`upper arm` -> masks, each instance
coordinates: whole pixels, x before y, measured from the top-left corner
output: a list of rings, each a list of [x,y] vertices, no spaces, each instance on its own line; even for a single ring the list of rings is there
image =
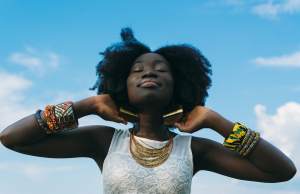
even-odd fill
[[[209,139],[193,137],[192,142],[192,149],[194,161],[194,167],[195,165],[194,173],[200,170],[206,170],[218,173],[227,176],[243,180],[257,181],[262,182],[274,182],[273,177],[269,174],[262,171],[252,164],[248,159],[240,157],[238,153],[229,150],[219,143]]]
[[[29,155],[44,157],[53,158],[62,158],[85,157],[95,158],[100,157],[105,157],[107,152],[115,129],[107,126],[94,125],[88,126],[79,127],[75,129],[46,136],[47,137],[39,141],[29,145],[19,146],[9,148],[15,151]]]

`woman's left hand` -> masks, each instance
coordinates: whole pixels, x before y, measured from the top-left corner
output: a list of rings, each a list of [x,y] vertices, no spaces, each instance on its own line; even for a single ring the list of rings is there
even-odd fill
[[[201,129],[204,128],[208,127],[208,117],[211,110],[203,106],[195,106],[193,110],[186,115],[184,120],[183,121],[175,122],[174,124],[179,130],[183,132],[192,133]]]

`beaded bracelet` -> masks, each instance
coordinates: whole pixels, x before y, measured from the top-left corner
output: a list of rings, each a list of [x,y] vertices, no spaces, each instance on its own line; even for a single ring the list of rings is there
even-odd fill
[[[239,153],[240,156],[245,157],[253,150],[255,146],[258,142],[260,138],[260,134],[248,128],[244,125],[240,123],[235,123],[235,124],[232,131],[229,136],[225,139],[223,145],[229,149],[238,153]]]
[[[40,110],[40,109],[36,111],[35,115],[36,121],[37,119],[38,124],[40,127],[42,129],[48,134],[52,133],[51,132],[48,127],[46,122],[43,120],[41,116],[42,110]]]
[[[244,157],[248,155],[249,155],[249,154],[253,149],[254,146],[258,143],[260,136],[261,135],[257,132],[255,132],[255,136],[254,139],[244,153],[242,153],[243,158]]]
[[[67,101],[56,105],[48,105],[46,106],[44,111],[38,110],[35,115],[36,118],[40,127],[48,134],[50,134],[65,130],[72,129],[78,127],[78,120],[76,116],[73,108],[73,104],[71,101]]]
[[[248,131],[248,130],[245,126],[240,123],[236,122],[231,133],[224,141],[223,145],[233,151],[236,151],[237,149],[240,145],[244,139]]]

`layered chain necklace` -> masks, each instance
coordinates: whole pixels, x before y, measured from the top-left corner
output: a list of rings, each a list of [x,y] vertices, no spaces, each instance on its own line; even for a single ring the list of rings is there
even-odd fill
[[[143,143],[147,145],[150,147],[147,147],[138,142],[134,136],[134,130],[130,135],[130,151],[132,155],[132,156],[136,161],[138,163],[145,167],[150,168],[156,167],[160,165],[167,160],[172,150],[173,144],[173,137],[172,137],[169,132],[169,139],[167,143],[163,146],[159,148],[156,148],[149,145],[145,143]]]

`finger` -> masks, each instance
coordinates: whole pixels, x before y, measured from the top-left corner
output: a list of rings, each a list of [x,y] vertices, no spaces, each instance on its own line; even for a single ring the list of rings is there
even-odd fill
[[[175,125],[175,126],[181,130],[184,130],[184,126],[180,123],[177,122],[173,124]]]
[[[118,115],[118,113],[115,114],[113,114],[118,116],[115,116],[117,122],[125,124],[127,124],[127,121],[122,117]]]
[[[192,127],[191,127],[190,123],[186,122],[184,123],[177,123],[174,125],[180,129],[180,131],[187,132],[185,131],[190,131]]]
[[[124,118],[120,117],[119,118],[121,122],[122,123],[126,125],[127,125],[127,122]]]
[[[120,123],[127,124],[126,120],[121,117],[116,116],[118,117],[114,116],[112,120],[115,122]]]
[[[120,117],[120,113],[118,112],[115,114],[118,115],[118,119],[119,119],[121,123],[126,124],[127,124],[127,120],[121,116]]]
[[[127,124],[126,122],[122,117],[118,116],[115,114],[107,112],[107,113],[106,115],[102,115],[101,119],[102,117],[104,120],[111,121],[119,123],[122,123]]]

